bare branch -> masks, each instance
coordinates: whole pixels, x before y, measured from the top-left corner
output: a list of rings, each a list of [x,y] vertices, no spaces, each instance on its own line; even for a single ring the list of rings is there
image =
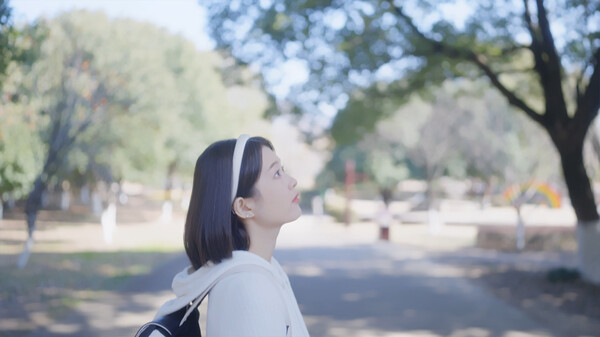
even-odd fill
[[[561,121],[566,124],[569,120],[562,85],[562,69],[561,62],[554,43],[554,39],[551,31],[547,12],[544,6],[544,0],[536,0],[538,16],[538,23],[542,38],[541,42],[540,59],[536,60],[536,64],[539,62],[545,66],[540,70],[541,83],[544,89],[544,94],[546,101],[546,111],[549,112],[553,111],[557,112]]]
[[[559,63],[559,57],[556,50],[553,37],[547,15],[548,15],[544,5],[543,0],[536,0],[537,5],[538,19],[538,23],[542,37],[542,46],[544,50],[548,55],[552,63]]]
[[[493,86],[497,88],[508,100],[510,104],[522,110],[532,119],[544,127],[547,127],[545,116],[538,113],[530,107],[514,93],[501,83],[498,76],[489,66],[485,61],[485,57],[477,54],[469,50],[463,50],[450,46],[426,36],[413,22],[411,18],[404,13],[401,8],[395,6],[391,0],[390,4],[398,16],[399,16],[407,23],[411,30],[423,40],[429,43],[432,48],[432,51],[442,53],[451,58],[460,59],[474,63],[481,69],[491,82]]]
[[[585,63],[580,72],[576,77],[576,93],[577,103],[579,104],[581,99],[583,98],[583,94],[582,87],[584,78],[588,68],[593,64],[595,63],[595,60],[596,56],[594,53]]]
[[[509,54],[511,53],[525,49],[530,50],[530,46],[525,45],[515,44],[516,45],[509,46],[505,48],[501,49],[502,56],[503,55]]]
[[[547,127],[546,122],[545,115],[541,115],[531,108],[511,91],[503,85],[499,79],[498,75],[489,67],[485,61],[484,57],[472,53],[470,60],[474,63],[481,69],[491,82],[493,86],[497,88],[508,100],[510,104],[520,109],[526,113],[529,117],[538,123],[542,126],[546,128]]]
[[[538,34],[537,34],[535,26],[533,24],[531,17],[531,13],[529,7],[529,1],[527,0],[523,0],[525,12],[524,13],[524,19],[528,30],[529,30],[531,38],[532,38],[532,50],[535,55],[536,51],[533,49],[537,49],[537,46],[539,46],[539,41]]]
[[[600,48],[598,48],[594,55],[594,70],[585,91],[578,102],[577,110],[574,117],[577,121],[581,121],[586,128],[590,125],[593,120],[597,115],[600,108]]]
[[[507,74],[514,74],[535,73],[535,71],[531,68],[521,68],[523,69],[515,68],[509,68],[505,69],[497,69],[496,72],[498,75]]]
[[[543,88],[546,108],[545,117],[548,121],[553,121],[560,119],[563,124],[567,124],[569,120],[562,88],[561,64],[554,45],[554,41],[550,29],[546,11],[543,5],[543,0],[536,0],[538,9],[538,26],[533,23],[528,0],[523,0],[524,6],[524,18],[526,26],[529,31],[532,40],[530,48],[534,56],[535,64],[534,68],[540,77],[540,83]]]
[[[86,131],[89,126],[92,125],[92,118],[88,117],[85,121],[78,126],[76,130],[68,139],[65,144],[65,149],[69,148],[84,131]]]

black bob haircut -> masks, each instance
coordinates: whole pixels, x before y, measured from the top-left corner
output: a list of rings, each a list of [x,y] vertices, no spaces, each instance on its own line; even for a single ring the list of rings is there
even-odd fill
[[[187,255],[194,269],[197,270],[208,262],[219,263],[224,259],[232,257],[233,250],[248,250],[250,245],[250,239],[243,223],[232,210],[231,192],[232,178],[232,158],[236,142],[235,138],[216,142],[210,145],[198,158],[195,167],[191,197],[186,219],[184,233],[184,244]],[[257,192],[254,187],[259,178],[262,167],[262,146],[274,150],[272,143],[261,137],[252,137],[247,141],[242,160],[239,181],[236,197],[254,197]]]

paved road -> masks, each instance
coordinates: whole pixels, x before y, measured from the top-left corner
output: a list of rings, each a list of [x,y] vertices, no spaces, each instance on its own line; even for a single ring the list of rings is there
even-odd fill
[[[441,254],[418,246],[377,242],[372,228],[357,229],[317,222],[310,218],[283,229],[275,255],[287,271],[312,337],[341,336],[429,337],[440,336],[463,337],[560,337],[522,313],[500,301],[470,281],[460,269],[437,258]],[[88,302],[82,304],[61,324],[50,326],[44,331],[35,332],[32,336],[131,336],[139,325],[150,318],[161,303],[170,297],[171,277],[185,266],[187,260],[181,255],[158,268],[152,274],[134,278],[118,293],[107,292]]]

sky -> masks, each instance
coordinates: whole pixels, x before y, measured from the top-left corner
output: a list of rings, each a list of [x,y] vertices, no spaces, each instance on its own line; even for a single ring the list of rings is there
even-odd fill
[[[16,22],[30,22],[42,16],[47,17],[53,17],[63,12],[76,9],[97,10],[104,11],[110,18],[124,17],[149,22],[162,27],[173,33],[184,36],[195,44],[198,50],[214,50],[215,44],[208,34],[206,27],[206,10],[200,5],[198,0],[10,0]],[[295,60],[289,60],[283,64],[281,68],[271,72],[270,76],[274,78],[268,90],[277,97],[283,98],[288,94],[291,86],[306,81],[308,75],[306,67]]]
[[[97,10],[104,11],[110,18],[124,17],[149,22],[162,27],[173,33],[180,35],[192,41],[199,51],[214,49],[215,44],[207,33],[206,23],[207,21],[205,9],[201,6],[199,0],[11,0],[10,4],[13,8],[13,16],[17,22],[30,22],[42,16],[47,17],[53,17],[63,12],[76,9]],[[301,60],[295,59],[289,59],[276,69],[268,69],[264,74],[270,92],[280,100],[284,100],[293,86],[304,83],[309,77],[307,64]],[[460,26],[468,15],[472,12],[466,0],[458,0],[456,4],[451,6],[445,6],[444,11],[450,13],[449,18]],[[322,104],[318,106],[327,125],[337,113],[337,108],[329,104]],[[342,26],[345,22],[339,22]]]
[[[63,12],[79,9],[104,11],[111,18],[128,18],[152,23],[191,40],[196,46],[198,50],[214,50],[215,44],[207,33],[206,24],[206,14],[204,8],[200,5],[198,0],[11,0],[10,5],[13,9],[13,16],[16,22],[31,22],[40,17],[53,17]],[[303,167],[295,172],[300,188],[310,188],[314,183],[314,178],[321,169],[323,161],[319,154],[298,140],[300,136],[299,132],[284,118],[274,120],[271,141],[282,146],[286,151],[281,158],[291,167]],[[281,72],[286,74],[285,81],[271,89],[277,95],[284,95],[293,83],[301,80],[305,74],[300,73],[293,76],[295,66],[292,62],[284,65]]]
[[[214,43],[207,34],[205,29],[206,19],[204,8],[198,4],[198,0],[11,0],[10,2],[16,22],[30,22],[41,16],[52,17],[63,12],[75,9],[100,10],[105,11],[110,18],[124,17],[149,22],[162,27],[173,33],[181,35],[192,41],[199,50],[209,50],[214,48]]]
[[[195,44],[198,50],[214,50],[215,44],[207,33],[206,24],[206,12],[198,0],[11,0],[10,4],[13,8],[13,14],[16,22],[30,22],[42,16],[53,17],[63,12],[76,9],[99,10],[104,11],[110,18],[124,17],[149,22],[162,27],[173,33],[181,35],[190,40]],[[285,98],[293,85],[304,83],[309,77],[307,64],[298,59],[291,59],[284,62],[283,66],[268,71],[264,74],[269,85],[269,91],[281,100]],[[470,12],[466,0],[458,0],[457,4],[448,8],[452,18],[460,24]],[[335,114],[337,109],[330,106],[321,108],[324,115],[330,120]]]

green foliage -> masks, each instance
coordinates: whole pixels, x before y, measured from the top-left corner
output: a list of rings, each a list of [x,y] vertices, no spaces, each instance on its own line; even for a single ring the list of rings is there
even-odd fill
[[[483,1],[459,4],[455,1],[429,1],[425,0],[393,1],[368,0],[362,1],[303,1],[277,0],[266,2],[243,0],[225,2],[209,0],[210,29],[219,46],[232,50],[233,55],[245,62],[257,62],[268,68],[277,67],[283,60],[296,58],[306,60],[310,71],[309,81],[304,85],[305,91],[319,94],[287,97],[305,113],[318,113],[318,102],[325,101],[340,109],[331,127],[331,135],[339,146],[355,145],[376,132],[381,134],[382,124],[394,125],[383,142],[405,150],[390,154],[393,163],[405,163],[408,157],[412,165],[427,171],[425,160],[439,162],[441,157],[427,149],[436,144],[448,144],[442,139],[434,140],[444,130],[462,137],[460,142],[455,142],[444,155],[444,169],[455,175],[496,175],[520,179],[523,173],[536,171],[537,166],[551,167],[545,175],[554,175],[555,166],[534,164],[551,145],[538,129],[507,113],[506,96],[490,95],[488,78],[461,89],[440,103],[439,88],[445,81],[460,78],[475,79],[487,76],[480,62],[499,79],[505,89],[517,95],[526,105],[543,115],[545,93],[536,70],[531,47],[531,34],[524,22],[524,6],[510,1]],[[550,22],[569,27],[570,34],[561,34],[556,43],[557,51],[569,65],[569,73],[582,75],[578,85],[591,75],[588,61],[598,47],[598,5],[588,1],[545,2]],[[408,102],[414,92],[434,104],[430,118],[421,108],[399,115],[397,107]],[[446,115],[455,115],[455,130],[447,129],[448,123],[432,124],[435,120],[442,120]],[[416,149],[425,137],[434,139],[432,146]],[[469,96],[460,103],[459,96],[469,93],[484,96],[482,100]],[[459,12],[464,19],[456,20],[450,14]],[[539,22],[534,22],[533,30],[539,34]],[[571,103],[570,112],[575,110],[577,104]],[[478,108],[464,110],[474,103]],[[375,142],[371,150],[382,146]],[[533,20],[538,20],[534,7]],[[575,95],[566,95],[568,101]],[[392,116],[404,122],[391,120]],[[533,133],[539,138],[531,139]]]
[[[530,97],[540,98],[544,95],[531,48],[532,36],[542,35],[536,5],[530,1],[517,3],[508,0],[471,2],[410,0],[404,1],[367,0],[361,1],[302,1],[280,0],[267,1],[239,0],[228,2],[208,0],[209,27],[219,46],[231,50],[234,56],[244,62],[261,64],[266,71],[278,67],[284,60],[295,59],[305,60],[310,72],[309,80],[303,85],[304,93],[293,92],[287,99],[299,107],[298,111],[308,114],[319,113],[319,102],[327,102],[339,109],[344,108],[347,102],[354,99],[357,90],[378,101],[381,96],[406,97],[409,93],[433,89],[447,79],[486,77],[491,73],[498,77],[502,86],[541,114],[545,111],[542,99],[532,103]],[[560,70],[579,76],[578,86],[583,87],[590,78],[594,55],[600,44],[598,6],[597,2],[573,0],[562,2],[542,2],[548,12],[547,19],[558,27],[569,27],[569,34],[559,34],[560,30],[555,31],[556,41],[545,40],[555,46],[566,68]],[[355,102],[356,112],[347,111],[345,125],[355,124],[354,129],[349,130],[342,143],[350,143],[350,139],[372,129],[376,120],[385,117],[385,113],[360,114],[360,111],[368,110],[379,102],[366,102],[361,106]],[[530,30],[526,24],[524,3],[529,4],[533,22]],[[383,81],[389,84],[383,91],[374,84]],[[571,103],[568,110],[573,114],[577,105]],[[577,96],[566,94],[564,99],[569,100]],[[343,140],[336,128],[336,139]],[[505,81],[505,73],[513,79]]]
[[[366,115],[385,115],[376,122],[371,131],[345,138],[352,131],[352,123],[347,124],[346,114],[354,114],[356,106],[363,108],[365,98],[350,101],[345,109],[339,112],[331,130],[342,130],[342,145],[334,148],[334,154],[322,174],[322,184],[338,185],[344,182],[344,162],[348,159],[355,159],[358,173],[364,173],[382,189],[394,187],[400,181],[407,178],[434,180],[443,174],[455,178],[477,177],[486,180],[493,176],[501,182],[510,184],[535,178],[546,181],[557,181],[560,176],[557,163],[558,159],[555,153],[548,155],[547,149],[552,147],[550,140],[540,127],[524,116],[515,112],[498,93],[492,90],[482,81],[454,81],[447,82],[431,92],[432,96],[430,103],[417,95],[410,96],[407,103],[385,112],[372,110],[364,111]],[[388,109],[386,105],[393,106],[394,98],[381,97],[376,100],[380,105],[372,109]],[[336,133],[331,133],[337,145]],[[349,145],[344,142],[356,141]]]
[[[390,154],[384,151],[378,150],[370,153],[368,166],[370,173],[377,185],[384,189],[386,188],[394,190],[399,182],[409,177],[409,170],[406,165],[398,164]]]
[[[446,80],[483,78],[511,104],[546,130],[560,156],[571,201],[578,219],[582,221],[597,221],[599,217],[592,189],[581,155],[587,131],[600,109],[600,33],[598,3],[591,1],[491,1],[375,0],[353,1],[334,0],[326,2],[281,0],[263,1],[240,0],[228,2],[209,1],[210,28],[219,46],[231,49],[234,56],[246,62],[258,63],[267,71],[280,65],[284,60],[299,59],[309,65],[310,75],[304,87],[309,94],[288,97],[304,114],[319,113],[324,102],[341,110],[350,105],[346,115],[337,119],[348,121],[342,124],[364,123],[359,127],[335,129],[335,137],[347,143],[364,132],[372,130],[376,120],[386,116],[382,109],[369,117],[361,116],[359,111],[373,110],[380,102],[349,103],[356,97],[356,91],[370,92],[369,98],[381,100],[380,92],[365,90],[382,81],[403,89],[403,93],[433,90]],[[439,149],[429,152],[422,148],[422,164],[430,178],[440,172],[434,163],[440,161]],[[451,170],[458,174],[465,174],[469,168],[456,160],[456,155],[444,155]],[[283,15],[276,26],[272,26],[277,12]],[[390,89],[389,96],[403,97]]]
[[[19,107],[12,104],[4,104],[0,114],[0,198],[2,198],[4,193],[12,193],[16,198],[20,198],[28,192],[31,183],[35,178],[36,173],[41,170],[41,160],[43,160],[43,146],[32,124],[22,120],[18,114]]]
[[[184,181],[190,179],[198,155],[209,143],[219,139],[237,136],[243,130],[256,131],[257,123],[268,106],[268,101],[254,75],[244,67],[234,66],[222,55],[212,52],[198,52],[191,42],[150,24],[126,19],[110,19],[101,12],[74,11],[21,29],[19,42],[22,47],[24,59],[11,63],[9,75],[1,96],[6,109],[1,109],[0,159],[0,192],[28,190],[38,173],[50,184],[66,179],[78,186],[100,180],[109,181],[125,179],[162,186],[166,176],[179,173]],[[226,84],[220,71],[226,69],[237,77],[235,82]]]
[[[5,72],[11,61],[15,57],[14,52],[14,47],[15,31],[12,26],[13,25],[12,18],[12,9],[10,8],[8,0],[0,0],[0,85],[4,76]]]
[[[234,56],[244,62],[259,62],[266,69],[277,67],[284,59],[306,59],[311,75],[304,88],[308,91],[318,89],[317,95],[294,95],[287,98],[303,108],[306,113],[316,112],[318,101],[335,102],[340,99],[340,94],[353,92],[357,87],[362,88],[383,76],[392,81],[407,81],[413,91],[459,76],[475,77],[481,75],[478,70],[459,58],[452,58],[425,41],[412,29],[411,24],[420,28],[432,38],[454,47],[457,55],[472,50],[487,56],[494,69],[503,71],[514,65],[514,60],[521,57],[525,44],[516,43],[515,36],[528,36],[522,21],[522,8],[508,1],[470,3],[467,8],[449,10],[454,1],[402,1],[401,9],[419,20],[404,20],[387,1],[374,0],[360,1],[303,1],[277,0],[266,2],[242,0],[228,2],[208,0],[209,27],[219,46],[232,50]],[[589,4],[582,2],[575,6],[556,4],[551,12],[555,21],[571,25],[584,36],[590,36],[594,12]],[[581,40],[578,34],[565,36],[564,52],[580,64],[587,61],[592,45]],[[455,23],[447,14],[462,11],[468,14],[462,23]],[[343,105],[343,100],[337,102],[336,106]]]
[[[335,184],[336,183],[343,183],[345,180],[345,173],[346,175],[345,167],[347,161],[350,160],[354,161],[355,167],[355,172],[359,174],[364,174],[368,171],[366,166],[367,158],[367,153],[354,145],[350,145],[346,146],[339,146],[333,149],[332,156],[331,158],[317,179],[317,184],[321,187],[327,187]]]
[[[7,193],[12,193],[14,197],[19,198],[25,195],[29,191],[31,183],[42,168],[44,157],[44,144],[38,132],[39,125],[45,119],[35,111],[35,105],[31,103],[29,85],[27,74],[37,55],[40,51],[38,42],[42,40],[46,33],[44,27],[33,25],[17,32],[13,28],[12,32],[20,37],[11,46],[19,51],[21,58],[13,59],[6,69],[6,75],[2,84],[2,89],[0,97],[0,198],[5,198]]]

